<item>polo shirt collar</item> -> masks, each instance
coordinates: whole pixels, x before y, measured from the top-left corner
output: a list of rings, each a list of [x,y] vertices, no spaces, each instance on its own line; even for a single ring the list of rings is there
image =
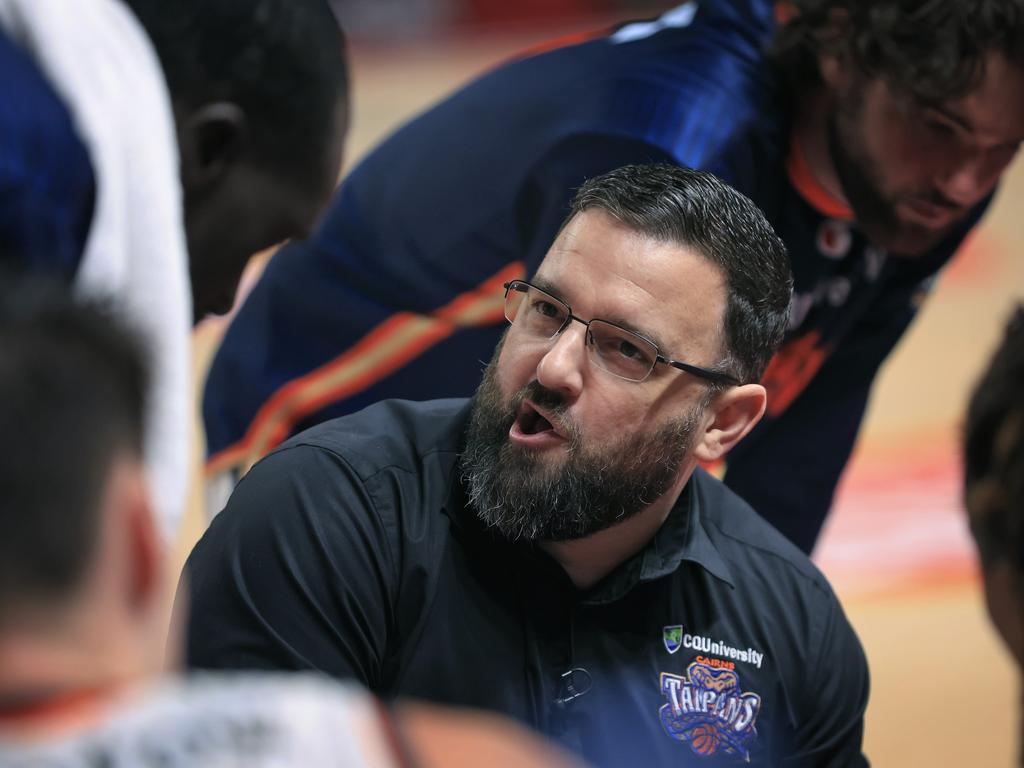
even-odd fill
[[[647,545],[638,553],[618,567],[584,596],[584,603],[601,604],[613,602],[621,598],[639,583],[651,581],[670,575],[685,561],[694,563],[731,587],[735,586],[730,569],[710,538],[704,526],[701,512],[703,500],[701,486],[710,479],[698,468],[691,477],[665,522]]]
[[[704,485],[713,480],[699,467],[694,472],[665,523],[644,551],[644,566],[641,570],[641,581],[658,578],[675,570],[681,561],[691,561],[701,566],[711,574],[731,587],[735,586],[730,568],[709,536],[705,527],[703,511],[704,497],[703,491]]]

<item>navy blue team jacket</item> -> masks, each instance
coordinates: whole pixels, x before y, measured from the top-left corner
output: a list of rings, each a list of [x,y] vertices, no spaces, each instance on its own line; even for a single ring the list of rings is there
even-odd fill
[[[533,273],[551,243],[575,189],[585,179],[628,163],[671,162],[712,171],[755,200],[790,250],[795,281],[792,325],[785,345],[766,374],[770,405],[767,417],[728,457],[725,481],[804,551],[813,546],[852,448],[876,371],[909,324],[931,280],[980,216],[984,206],[930,254],[912,261],[896,259],[868,243],[852,222],[827,216],[796,191],[789,163],[789,107],[764,51],[774,31],[773,4],[764,0],[687,2],[656,20],[630,24],[586,42],[519,59],[486,74],[396,132],[356,167],[341,187],[322,225],[310,241],[291,244],[277,255],[232,324],[212,366],[203,406],[212,474],[244,468],[290,434],[321,420],[354,411],[382,398],[426,398],[471,395],[503,329],[500,284]]]

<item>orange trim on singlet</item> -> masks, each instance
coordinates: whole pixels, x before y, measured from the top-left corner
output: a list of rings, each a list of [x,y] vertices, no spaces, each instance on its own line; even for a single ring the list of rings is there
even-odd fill
[[[823,187],[812,174],[801,147],[794,132],[791,138],[789,151],[786,162],[786,169],[790,182],[805,201],[823,215],[835,219],[854,221],[853,210],[846,204],[838,200]]]
[[[814,377],[829,355],[829,348],[820,346],[820,330],[813,330],[807,334],[791,339],[778,350],[771,360],[762,378],[762,384],[767,392],[767,415],[774,418],[782,414],[803,391]]]
[[[815,330],[804,335],[793,338],[781,347],[772,358],[763,375],[761,381],[767,392],[766,415],[775,419],[782,414],[805,389],[828,357],[830,349],[819,346],[821,331]],[[717,478],[722,479],[727,472],[728,466],[726,457],[710,462],[701,462],[701,466]]]
[[[262,406],[242,439],[211,457],[206,466],[206,475],[214,475],[238,467],[245,469],[285,439],[296,423],[330,403],[347,398],[374,385],[461,328],[489,325],[500,322],[504,318],[502,285],[506,282],[523,276],[525,266],[520,262],[513,262],[472,290],[455,297],[451,302],[428,315],[405,312],[395,314],[376,327],[345,352],[313,371],[282,386]]]
[[[4,706],[0,696],[0,728],[15,727],[23,727],[30,723],[45,721],[49,722],[58,720],[64,722],[71,720],[82,721],[90,718],[102,708],[102,704],[110,698],[111,692],[103,688],[85,688],[56,694],[22,705]]]
[[[787,23],[799,13],[798,9],[794,3],[787,0],[780,0],[774,4],[774,18],[777,24],[781,26]]]

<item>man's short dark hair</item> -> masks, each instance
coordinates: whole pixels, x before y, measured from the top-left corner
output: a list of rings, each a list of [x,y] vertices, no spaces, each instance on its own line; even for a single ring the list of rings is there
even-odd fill
[[[726,358],[715,368],[746,383],[758,381],[783,338],[787,325],[793,277],[785,248],[760,210],[747,198],[709,173],[666,164],[629,165],[587,181],[576,193],[567,222],[581,212],[594,208],[604,210],[627,226],[646,235],[692,248],[724,271],[728,293],[723,332]]]
[[[299,178],[322,164],[321,150],[328,145],[331,131],[337,130],[334,117],[339,98],[347,99],[348,83],[343,34],[326,0],[125,0],[147,31],[157,51],[175,103],[194,108],[215,100],[233,101],[243,108],[255,129],[251,137],[269,163]]]
[[[868,78],[881,77],[895,90],[925,103],[941,103],[960,98],[974,88],[983,74],[986,55],[994,50],[1002,53],[1012,62],[1024,65],[1024,0],[790,0],[786,4],[789,17],[776,34],[774,56],[795,88],[818,83],[818,55],[827,52],[837,54],[854,65],[855,69]]]
[[[116,453],[126,451],[141,455],[144,399],[147,377],[139,345],[100,307],[75,304],[65,284],[3,273],[0,277],[0,484],[0,626],[13,619],[20,607],[68,598],[78,584],[95,548],[101,499]]]
[[[1003,340],[989,366],[977,385],[969,405],[965,428],[964,452],[965,468],[964,493],[972,532],[977,540],[983,564],[1006,560],[1021,576],[1021,589],[1024,596],[1024,307],[1018,307],[1009,322]]]

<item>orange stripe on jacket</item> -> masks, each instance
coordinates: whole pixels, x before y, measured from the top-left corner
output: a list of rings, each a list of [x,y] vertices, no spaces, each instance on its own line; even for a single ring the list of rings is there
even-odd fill
[[[462,294],[429,315],[401,312],[384,321],[342,354],[313,371],[284,385],[262,406],[242,439],[211,457],[206,466],[207,475],[214,475],[237,467],[248,468],[287,437],[296,423],[330,403],[347,398],[372,386],[463,327],[483,326],[499,322],[503,317],[503,284],[524,274],[524,264],[513,262],[472,290]]]
[[[608,28],[565,34],[546,41],[541,42],[531,46],[516,55],[516,59],[530,57],[558,49],[587,42],[607,36],[609,32]]]

